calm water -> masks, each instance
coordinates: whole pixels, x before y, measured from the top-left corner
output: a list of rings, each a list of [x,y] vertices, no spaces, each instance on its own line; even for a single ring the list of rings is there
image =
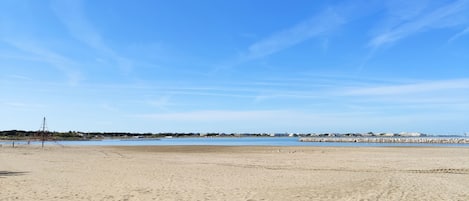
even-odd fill
[[[348,147],[370,147],[374,146],[378,147],[391,146],[431,146],[454,147],[469,147],[469,144],[432,144],[410,143],[343,143],[321,142],[298,142],[299,138],[293,137],[244,137],[240,138],[166,138],[155,140],[150,139],[126,140],[111,139],[92,141],[68,141],[46,142],[46,144],[58,144],[66,146],[69,145],[78,145],[101,146],[144,146],[179,145],[212,145],[235,146],[325,146]],[[11,145],[11,142],[2,141],[0,144]],[[15,142],[17,144],[27,144],[23,141]],[[33,144],[40,144],[40,142],[33,142]]]

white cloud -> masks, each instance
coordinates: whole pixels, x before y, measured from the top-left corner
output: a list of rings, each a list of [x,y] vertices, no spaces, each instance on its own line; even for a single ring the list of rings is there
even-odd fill
[[[1,105],[7,106],[6,107],[11,109],[27,111],[31,111],[43,108],[45,107],[44,105],[35,103],[17,102],[10,101],[8,102],[0,102],[0,106]]]
[[[410,84],[396,85],[373,87],[369,87],[352,89],[345,93],[348,95],[370,95],[374,96],[387,95],[396,95],[411,94],[432,92],[441,91],[453,90],[457,90],[464,91],[469,89],[469,79],[455,79],[453,80],[434,81],[428,82],[416,83]]]
[[[243,60],[249,60],[267,56],[275,53],[300,43],[314,37],[326,34],[336,28],[345,23],[345,19],[340,16],[332,9],[328,9],[313,18],[304,21],[292,27],[278,32],[251,45],[248,49],[247,53],[244,55]]]
[[[21,59],[40,61],[45,62],[50,64],[58,70],[62,72],[66,75],[68,79],[68,83],[72,85],[77,85],[83,78],[82,73],[73,67],[77,65],[75,62],[57,53],[50,50],[44,48],[32,41],[28,41],[23,39],[5,39],[4,37],[4,41],[8,44],[24,52],[28,52],[34,55],[30,57],[21,57]]]
[[[469,34],[469,26],[462,31],[456,34],[447,41],[450,42],[451,42],[458,39],[459,38],[465,35]]]
[[[29,77],[21,75],[7,75],[7,77],[12,78],[16,80],[30,81],[33,80]]]
[[[170,102],[171,96],[163,96],[156,99],[147,101],[145,102],[148,104],[152,107],[159,108],[157,109],[163,110],[167,110],[167,107],[171,105],[172,105],[171,100]]]
[[[383,45],[390,44],[398,41],[416,33],[426,31],[432,29],[444,28],[463,25],[469,23],[469,20],[466,15],[469,11],[469,0],[460,0],[455,2],[439,8],[433,11],[426,14],[428,12],[419,12],[410,14],[406,17],[402,18],[401,24],[400,24],[373,37],[369,43],[370,46],[375,47],[379,47]]]
[[[131,60],[120,55],[115,51],[111,48],[104,42],[102,37],[95,27],[91,24],[85,15],[83,2],[79,0],[71,1],[54,0],[51,4],[53,10],[57,16],[61,21],[68,29],[71,35],[80,41],[81,41],[95,50],[100,53],[104,55],[117,64],[117,65],[123,73],[127,74],[132,71],[133,62]]]

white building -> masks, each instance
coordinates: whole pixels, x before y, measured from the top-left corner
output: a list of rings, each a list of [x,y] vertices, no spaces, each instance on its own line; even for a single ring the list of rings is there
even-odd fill
[[[422,136],[422,133],[416,132],[403,132],[399,133],[399,136],[408,137],[418,137]]]

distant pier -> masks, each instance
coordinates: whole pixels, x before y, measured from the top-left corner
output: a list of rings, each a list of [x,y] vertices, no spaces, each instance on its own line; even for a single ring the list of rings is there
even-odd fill
[[[300,142],[337,142],[360,143],[416,143],[437,144],[469,144],[469,138],[456,138],[434,137],[304,137],[299,139]]]

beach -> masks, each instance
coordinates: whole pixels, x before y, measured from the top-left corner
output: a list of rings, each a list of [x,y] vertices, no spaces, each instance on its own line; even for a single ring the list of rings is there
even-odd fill
[[[0,149],[0,200],[172,200],[364,200],[469,200],[469,148],[443,147],[280,147],[258,146],[72,146],[48,145],[43,150],[40,146],[22,145],[15,148],[4,145]]]

